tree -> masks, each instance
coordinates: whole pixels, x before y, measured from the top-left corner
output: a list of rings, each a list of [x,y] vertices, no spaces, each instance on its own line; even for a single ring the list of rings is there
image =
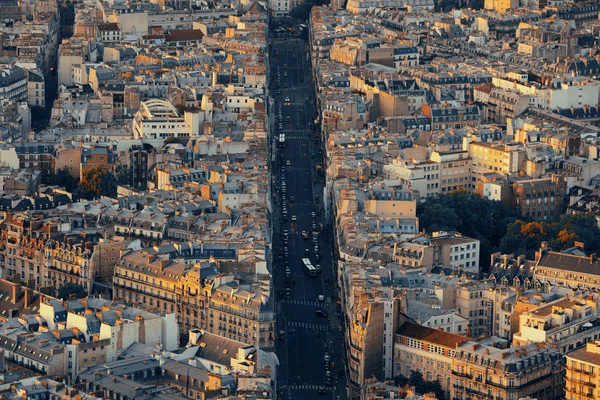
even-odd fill
[[[82,196],[89,199],[92,198],[96,198],[101,196],[116,197],[116,188],[117,186],[116,179],[113,173],[102,166],[99,166],[88,169],[83,172],[81,181],[79,182],[79,186],[82,191]]]
[[[130,182],[129,169],[127,165],[123,164],[119,164],[116,168],[115,170],[115,174],[117,179],[117,183],[120,185],[128,185]]]
[[[439,400],[445,398],[444,390],[442,390],[441,383],[437,380],[433,381],[429,381],[425,380],[422,373],[418,371],[411,371],[410,377],[408,379],[401,375],[395,377],[394,381],[397,386],[403,386],[410,385],[415,387],[416,393],[420,394],[424,394],[433,392]]]
[[[87,293],[82,286],[77,284],[72,283],[68,283],[63,285],[59,288],[57,297],[63,300],[67,300],[71,298],[81,298],[86,297]]]
[[[517,219],[518,215],[515,211],[508,209],[503,203],[489,200],[462,190],[458,190],[448,194],[429,199],[423,204],[418,206],[417,211],[421,228],[429,232],[442,231],[457,231],[467,236],[480,240],[480,266],[485,271],[489,265],[490,255],[498,249],[499,244],[506,232],[509,224]]]
[[[71,169],[67,166],[59,169],[55,172],[54,177],[54,183],[60,187],[64,187],[67,191],[72,192],[77,186],[77,180],[71,173]]]
[[[554,222],[526,222],[521,220],[517,220],[509,224],[505,235],[501,240],[499,246],[501,252],[508,253],[525,254],[529,259],[533,259],[535,252],[539,249],[542,242],[547,242],[553,250],[558,251],[566,249],[574,246],[575,241],[579,241],[583,242],[588,250],[595,250],[600,249],[600,230],[593,215],[562,215],[558,221]]]

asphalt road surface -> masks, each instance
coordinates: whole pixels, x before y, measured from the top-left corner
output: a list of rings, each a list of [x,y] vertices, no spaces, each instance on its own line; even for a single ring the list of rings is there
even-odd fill
[[[313,83],[306,42],[296,39],[281,41],[273,38],[270,47],[270,113],[275,133],[271,138],[273,153],[273,230],[273,246],[275,257],[273,272],[276,307],[278,340],[276,350],[280,363],[278,378],[278,399],[347,399],[347,391],[341,321],[338,314],[338,301],[334,274],[331,232],[323,220],[322,207],[323,176],[318,167],[322,161],[321,143],[314,122],[317,114]],[[309,258],[313,266],[320,266],[320,273],[310,277],[303,265],[302,258]],[[280,134],[285,135],[285,144],[279,144]],[[317,241],[313,237],[313,232],[317,232]],[[308,234],[302,238],[303,230]]]

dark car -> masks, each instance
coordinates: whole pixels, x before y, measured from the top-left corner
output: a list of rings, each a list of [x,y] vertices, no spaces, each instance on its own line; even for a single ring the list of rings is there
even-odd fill
[[[321,310],[316,310],[315,315],[319,317],[327,317],[327,313],[325,311]]]

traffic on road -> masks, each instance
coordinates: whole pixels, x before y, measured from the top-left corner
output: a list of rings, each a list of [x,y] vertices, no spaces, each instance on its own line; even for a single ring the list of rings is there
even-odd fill
[[[273,172],[273,244],[275,259],[273,271],[279,341],[276,350],[280,363],[278,378],[278,391],[280,398],[295,399],[328,398],[336,400],[347,398],[342,322],[339,312],[333,261],[332,236],[329,225],[324,222],[322,199],[324,180],[321,167],[323,159],[318,129],[314,122],[317,116],[316,104],[307,43],[295,38],[279,40],[272,38],[269,52],[270,62],[271,124],[274,159]]]

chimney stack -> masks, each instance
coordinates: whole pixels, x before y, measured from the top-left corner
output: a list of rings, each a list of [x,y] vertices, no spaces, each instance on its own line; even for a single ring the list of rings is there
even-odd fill
[[[12,304],[16,304],[19,298],[20,294],[20,285],[17,284],[13,284],[12,289],[12,296],[11,300]]]
[[[33,296],[32,289],[30,288],[26,288],[24,292],[24,308],[28,308],[30,306]]]

